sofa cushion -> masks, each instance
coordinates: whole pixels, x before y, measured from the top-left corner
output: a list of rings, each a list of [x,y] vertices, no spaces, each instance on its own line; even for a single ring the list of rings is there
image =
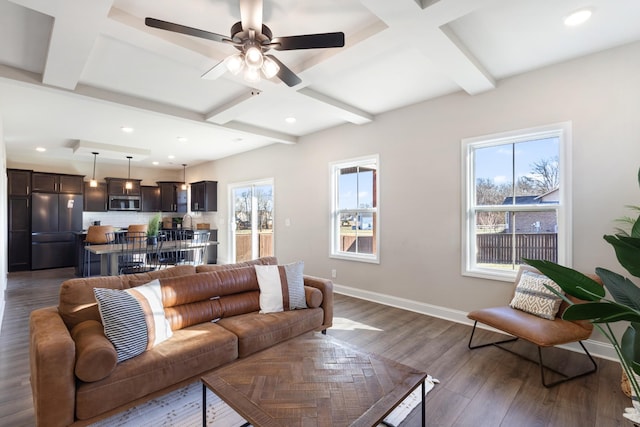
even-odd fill
[[[162,303],[161,288],[157,279],[145,285],[123,291],[112,289],[95,288],[94,292],[97,299],[106,337],[112,342],[118,355],[118,363],[134,357],[166,340],[172,336],[172,330],[166,319]]]
[[[217,324],[227,329],[238,337],[238,357],[244,357],[309,331],[316,330],[322,327],[324,315],[322,308],[313,308],[315,309],[293,310],[276,313],[262,314],[257,312],[239,315],[219,320]]]
[[[524,271],[516,287],[514,297],[510,303],[510,307],[521,310],[539,317],[550,320],[554,319],[563,300],[544,285],[550,286],[560,293],[562,293],[562,289],[554,282],[546,276],[529,271]]]
[[[287,310],[308,308],[305,301],[303,274],[304,262],[300,262],[283,265],[266,265],[268,266],[256,265],[255,267],[257,278],[260,289],[260,313],[272,313]]]
[[[238,342],[235,335],[214,323],[206,322],[176,331],[173,336],[162,344],[135,357],[118,364],[115,370],[105,379],[89,383],[78,382],[76,394],[76,417],[82,421],[143,397],[174,384],[190,379],[196,380],[202,374],[236,359]]]
[[[108,376],[115,368],[117,364],[117,353],[115,348],[112,343],[108,340],[104,333],[103,325],[99,322],[94,320],[87,320],[75,326],[71,332],[71,336],[75,343],[76,349],[75,374],[80,380],[87,382],[91,382],[100,380]]]

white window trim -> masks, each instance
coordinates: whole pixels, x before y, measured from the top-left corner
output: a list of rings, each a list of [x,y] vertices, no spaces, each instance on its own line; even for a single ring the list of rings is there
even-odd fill
[[[229,231],[228,260],[235,260],[236,243],[235,234],[237,226],[235,219],[235,201],[233,191],[238,188],[252,186],[271,185],[272,189],[273,205],[273,253],[276,254],[276,229],[275,220],[276,216],[275,195],[275,182],[274,178],[265,178],[261,179],[241,182],[228,184],[227,188],[228,196]],[[257,215],[254,214],[257,207],[255,196],[252,196],[252,229],[257,221]],[[254,260],[257,255],[255,252],[258,246],[258,237],[255,233],[252,237],[252,257]]]
[[[475,252],[475,243],[471,241],[470,236],[475,236],[475,216],[470,208],[474,205],[473,196],[473,190],[475,186],[473,173],[473,148],[485,147],[534,139],[540,139],[546,136],[558,136],[560,141],[559,152],[559,161],[560,165],[559,176],[560,183],[559,196],[559,205],[557,209],[558,229],[558,263],[570,267],[572,263],[572,209],[571,205],[572,183],[572,161],[571,157],[572,149],[572,122],[568,121],[554,124],[463,139],[462,144],[462,174],[461,181],[462,185],[461,240],[461,274],[466,276],[513,282],[516,276],[517,271],[503,271],[495,269],[481,268],[474,266]]]
[[[380,263],[380,220],[381,216],[380,189],[380,163],[379,154],[366,156],[333,162],[329,163],[330,189],[329,193],[331,196],[330,242],[329,253],[330,258],[378,264]],[[376,186],[376,208],[372,209],[355,209],[362,212],[376,212],[375,218],[376,241],[375,254],[359,254],[337,251],[338,240],[337,212],[338,206],[337,177],[337,171],[345,167],[350,167],[368,164],[375,162],[377,171],[375,184]]]

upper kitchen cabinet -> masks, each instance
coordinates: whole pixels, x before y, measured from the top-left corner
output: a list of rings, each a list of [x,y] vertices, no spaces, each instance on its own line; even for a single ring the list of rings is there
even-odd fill
[[[198,212],[217,211],[217,181],[202,181],[198,182],[190,183],[191,201],[191,211]]]
[[[32,170],[7,169],[8,183],[8,195],[11,196],[24,197],[29,196],[31,188],[31,180]]]
[[[161,201],[160,188],[156,186],[141,186],[142,198],[142,212],[156,212],[161,210]]]
[[[107,185],[108,195],[112,196],[113,195],[117,196],[122,195],[137,196],[141,196],[141,181],[143,180],[132,179],[114,178],[108,177],[104,179],[107,181]],[[132,188],[127,190],[126,186],[127,181],[132,183]]]
[[[48,173],[34,172],[31,178],[32,188],[32,192],[58,193],[67,194],[82,194],[84,185],[83,176],[81,175],[72,175]]]
[[[97,187],[90,187],[89,182],[85,182],[84,205],[84,211],[93,212],[107,212],[107,184],[99,182]]]
[[[160,189],[161,211],[166,212],[170,212],[187,213],[187,191],[181,188],[183,184],[182,182],[170,182],[164,181],[162,182],[157,182]]]

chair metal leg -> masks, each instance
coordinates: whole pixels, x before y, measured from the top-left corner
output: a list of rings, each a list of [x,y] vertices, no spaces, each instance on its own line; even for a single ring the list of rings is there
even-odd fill
[[[490,346],[495,346],[500,348],[508,351],[510,351],[498,345],[501,344],[511,342],[518,340],[518,338],[516,337],[498,341],[482,344],[476,345],[472,345],[472,342],[478,321],[475,321],[473,327],[469,341],[468,346],[469,349],[476,349],[485,347]]]
[[[479,345],[471,345],[477,324],[477,321],[475,321],[468,345],[469,349],[476,349],[489,346],[494,346],[529,361],[540,365],[541,380],[544,387],[550,388],[568,381],[582,377],[593,373],[597,371],[597,365],[595,361],[584,345],[582,341],[578,341],[584,352],[592,364],[592,367],[586,371],[572,376],[569,376],[553,368],[544,365],[542,355],[542,347],[538,345],[538,360],[532,359],[524,355],[502,346],[500,344],[511,342],[518,340],[518,337]],[[562,376],[563,378],[554,382],[547,383],[545,379],[544,372],[545,369]]]
[[[592,368],[589,369],[581,373],[572,376],[568,376],[563,373],[548,367],[543,364],[542,355],[542,348],[538,346],[539,363],[542,383],[546,388],[550,388],[568,381],[582,377],[597,372],[597,364],[593,358],[584,345],[582,341],[578,341],[584,352],[592,364]],[[554,382],[549,383],[545,382],[544,369],[548,369],[564,377],[563,379],[558,380]]]

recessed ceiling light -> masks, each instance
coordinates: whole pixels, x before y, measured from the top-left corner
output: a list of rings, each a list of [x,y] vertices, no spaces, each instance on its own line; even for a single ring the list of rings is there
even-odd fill
[[[284,120],[288,123],[291,124],[296,123],[297,119],[294,117],[288,117]]]
[[[564,18],[564,24],[567,26],[576,26],[581,24],[587,21],[592,15],[592,9],[582,9],[572,13]]]
[[[122,132],[129,133],[133,132],[135,130],[131,127],[127,126],[122,126],[121,128]]]
[[[41,152],[45,152],[46,150],[46,148],[42,147],[38,147],[37,146],[36,151]]]
[[[168,155],[169,160],[170,159],[174,159],[176,157],[173,155]]]
[[[177,140],[182,143],[186,142],[189,140],[186,137],[180,136],[176,138],[178,139]]]
[[[159,162],[157,161],[153,161],[152,164],[155,165],[159,165]]]

